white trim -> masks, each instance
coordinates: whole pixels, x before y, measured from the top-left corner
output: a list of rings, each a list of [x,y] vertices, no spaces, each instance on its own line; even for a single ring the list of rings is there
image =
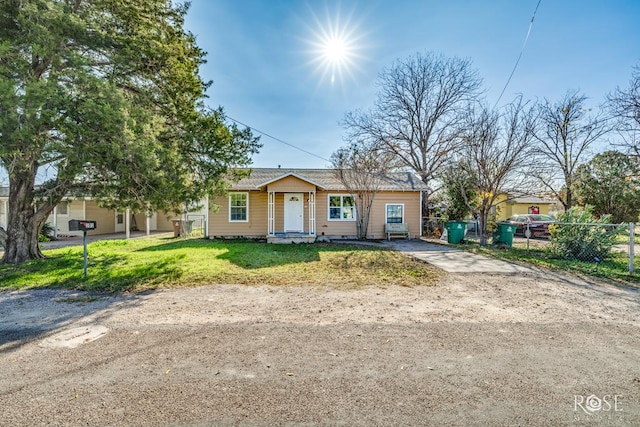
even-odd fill
[[[249,192],[229,192],[228,195],[228,221],[231,222],[235,223],[242,222],[249,222]],[[243,220],[232,220],[231,217],[231,199],[232,195],[236,195],[239,194],[244,194],[246,197],[246,212],[245,219]]]
[[[271,191],[268,194],[268,235],[272,237],[275,233],[275,193]]]
[[[309,210],[308,214],[309,218],[309,235],[316,235],[316,221],[315,217],[316,213],[316,204],[315,200],[316,196],[316,191],[311,191],[313,192],[309,192],[309,196],[308,203]]]
[[[209,238],[209,213],[210,205],[209,197],[208,193],[205,197],[205,225],[204,223],[205,229],[205,238]]]
[[[327,195],[327,221],[344,222],[355,222],[357,218],[357,210],[355,206],[355,196],[351,194],[343,193],[331,193]],[[346,219],[342,218],[343,200],[344,197],[351,197],[354,203],[353,208],[353,218],[348,218]],[[331,213],[331,208],[337,208],[330,205],[330,197],[341,197],[341,207],[340,205],[341,212],[341,216],[339,219],[331,218],[330,211]]]
[[[420,191],[420,197],[419,212],[418,216],[419,220],[418,228],[419,232],[419,236],[423,236],[423,226],[424,222],[423,211],[423,193],[424,192]]]
[[[127,208],[125,212],[125,238],[128,239],[130,238],[130,222],[131,212],[129,208]]]
[[[400,223],[405,223],[405,204],[403,203],[386,203],[385,206],[385,224],[389,223],[388,222],[388,206],[392,205],[393,206],[398,206],[396,205],[402,206],[402,222]]]
[[[57,221],[57,206],[54,206],[53,213],[53,219],[52,223],[53,231],[53,238],[56,239],[57,239],[57,230],[58,226]]]

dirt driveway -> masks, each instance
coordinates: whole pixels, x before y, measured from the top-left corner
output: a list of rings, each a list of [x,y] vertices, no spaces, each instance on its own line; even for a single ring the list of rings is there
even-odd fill
[[[346,292],[325,288],[292,288],[220,286],[158,291],[142,295],[94,296],[66,291],[2,292],[0,298],[0,426],[44,425],[343,425],[347,426],[448,425],[551,425],[640,425],[640,296],[637,291],[545,273],[523,274],[448,274],[438,286],[413,288],[368,288]]]

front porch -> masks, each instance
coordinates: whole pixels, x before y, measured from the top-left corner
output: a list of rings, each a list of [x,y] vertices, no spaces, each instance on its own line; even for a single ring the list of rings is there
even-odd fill
[[[263,184],[258,187],[267,191],[267,243],[313,243],[316,239],[316,190],[320,188],[317,184],[292,174]]]

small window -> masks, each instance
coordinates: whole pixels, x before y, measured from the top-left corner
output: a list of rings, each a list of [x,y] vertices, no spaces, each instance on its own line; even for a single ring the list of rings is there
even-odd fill
[[[539,206],[530,206],[528,209],[528,213],[531,214],[540,214],[540,210]]]
[[[229,222],[248,222],[248,193],[229,193]]]
[[[58,215],[67,215],[69,214],[68,203],[67,201],[62,201],[56,206],[56,210]]]
[[[386,204],[386,224],[399,223],[404,223],[404,204]]]
[[[119,224],[123,224],[124,222],[124,214],[122,213],[117,213],[116,218],[116,223]]]
[[[329,195],[329,221],[354,221],[356,217],[356,210],[353,196],[349,195]]]

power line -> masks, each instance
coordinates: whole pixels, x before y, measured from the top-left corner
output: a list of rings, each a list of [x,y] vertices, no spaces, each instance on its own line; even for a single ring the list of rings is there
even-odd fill
[[[541,2],[541,0],[538,0],[538,2],[532,16],[528,30],[522,47],[520,53],[508,79],[502,91],[495,104],[494,103],[494,108],[495,108],[504,94],[515,72],[523,53],[528,41],[531,32],[535,17],[536,13]]]
[[[271,135],[258,129],[233,118],[225,114],[225,117],[234,122],[251,130],[281,143],[300,151],[317,158],[331,163],[331,160],[325,158],[292,144],[285,141],[281,139]]]

